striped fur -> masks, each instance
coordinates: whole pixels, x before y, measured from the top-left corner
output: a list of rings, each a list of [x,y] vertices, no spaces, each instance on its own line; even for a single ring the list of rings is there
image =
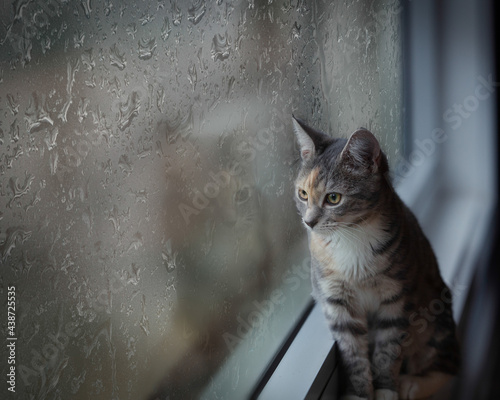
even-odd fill
[[[363,129],[354,132],[349,139],[334,139],[309,127],[301,121],[293,119],[294,129],[300,145],[302,164],[296,180],[296,203],[308,232],[312,264],[313,294],[322,308],[341,355],[344,375],[342,391],[345,398],[378,399],[414,399],[434,393],[452,376],[458,373],[459,351],[452,314],[450,291],[442,280],[433,250],[412,213],[401,201],[386,178],[388,174],[388,162],[373,134]],[[327,195],[332,193],[340,194],[338,205],[327,202]]]

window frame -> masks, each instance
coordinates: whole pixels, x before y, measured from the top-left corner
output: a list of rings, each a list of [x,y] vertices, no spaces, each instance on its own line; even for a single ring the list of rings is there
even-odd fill
[[[464,182],[458,182],[453,175],[464,171],[460,166],[460,154],[455,153],[457,138],[450,142],[451,150],[437,144],[434,152],[396,187],[396,191],[416,215],[433,246],[441,266],[446,265],[443,275],[449,285],[452,278],[467,284],[460,284],[455,294],[454,315],[456,320],[460,320],[478,263],[489,258],[482,254],[481,248],[493,249],[490,233],[494,227],[494,216],[497,202],[495,168],[496,97],[493,92],[490,101],[483,103],[473,121],[464,121],[464,125],[473,124],[478,133],[474,136],[466,134],[467,125],[453,131],[466,149],[473,148],[474,162],[481,163],[476,172],[484,168],[486,173],[480,183],[472,172],[465,176]],[[489,12],[493,6],[489,1],[446,0],[437,3],[432,0],[423,0],[416,2],[404,1],[402,14],[404,59],[403,97],[404,107],[404,157],[408,160],[416,149],[416,144],[428,138],[430,133],[447,122],[445,113],[456,98],[464,98],[459,93],[470,93],[470,76],[483,77],[494,71],[492,18]],[[338,377],[339,363],[335,345],[325,334],[328,329],[325,322],[318,321],[320,305],[309,305],[300,321],[300,327],[293,328],[293,340],[286,339],[286,351],[279,350],[249,398],[263,400],[272,399],[286,387],[286,393],[295,394],[289,399],[333,399]],[[475,54],[474,60],[464,65],[456,61],[462,59],[464,50],[456,45],[457,37],[465,34],[470,35],[466,50]],[[467,195],[463,201],[457,201],[455,195],[477,190],[483,195],[479,197]],[[296,375],[304,366],[315,372],[314,377]],[[442,240],[450,233],[455,240]],[[300,365],[296,364],[297,354],[301,354]],[[452,211],[439,213],[449,207]],[[467,216],[463,222],[458,216]]]

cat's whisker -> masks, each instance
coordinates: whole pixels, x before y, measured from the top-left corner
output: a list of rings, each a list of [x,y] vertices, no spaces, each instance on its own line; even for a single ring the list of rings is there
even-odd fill
[[[354,233],[346,229],[342,230],[337,231],[345,238],[350,240],[352,242],[356,242],[361,245],[367,248],[369,248],[369,244],[364,241],[360,238]]]
[[[326,230],[326,231],[334,233],[342,237],[347,240],[351,241],[355,241],[361,244],[365,244],[355,233],[350,231],[347,226],[342,226],[341,224],[335,223],[331,223],[329,224],[324,224],[321,228],[321,230]],[[335,229],[335,228],[339,228],[339,227],[343,229]]]
[[[359,232],[363,234],[366,234],[367,232],[365,227],[359,224],[351,222],[341,222],[341,226],[348,228],[349,228],[352,230]]]
[[[366,229],[363,227],[361,225],[349,222],[336,221],[334,222],[326,223],[321,226],[319,230],[329,233],[334,233],[340,236],[346,240],[359,244],[368,249],[370,249],[370,243],[363,240],[357,234],[366,235]]]

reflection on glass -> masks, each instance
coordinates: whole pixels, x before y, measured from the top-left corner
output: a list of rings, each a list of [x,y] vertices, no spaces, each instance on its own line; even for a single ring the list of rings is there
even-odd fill
[[[294,207],[292,186],[296,156],[290,122],[292,113],[336,135],[345,136],[362,124],[377,134],[393,158],[399,153],[400,93],[399,2],[334,2],[174,1],[143,2],[117,1],[19,0],[0,4],[0,260],[2,292],[13,285],[16,290],[16,392],[21,398],[146,399],[156,392],[163,398],[234,398],[246,396],[309,298],[307,244]]]

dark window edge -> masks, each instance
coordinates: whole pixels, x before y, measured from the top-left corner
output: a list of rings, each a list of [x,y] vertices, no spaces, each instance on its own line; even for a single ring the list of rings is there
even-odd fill
[[[278,366],[302,327],[309,316],[315,304],[314,300],[311,298],[305,307],[297,321],[297,323],[293,326],[280,347],[272,358],[257,381],[257,383],[249,397],[250,400],[256,400],[266,385]]]

